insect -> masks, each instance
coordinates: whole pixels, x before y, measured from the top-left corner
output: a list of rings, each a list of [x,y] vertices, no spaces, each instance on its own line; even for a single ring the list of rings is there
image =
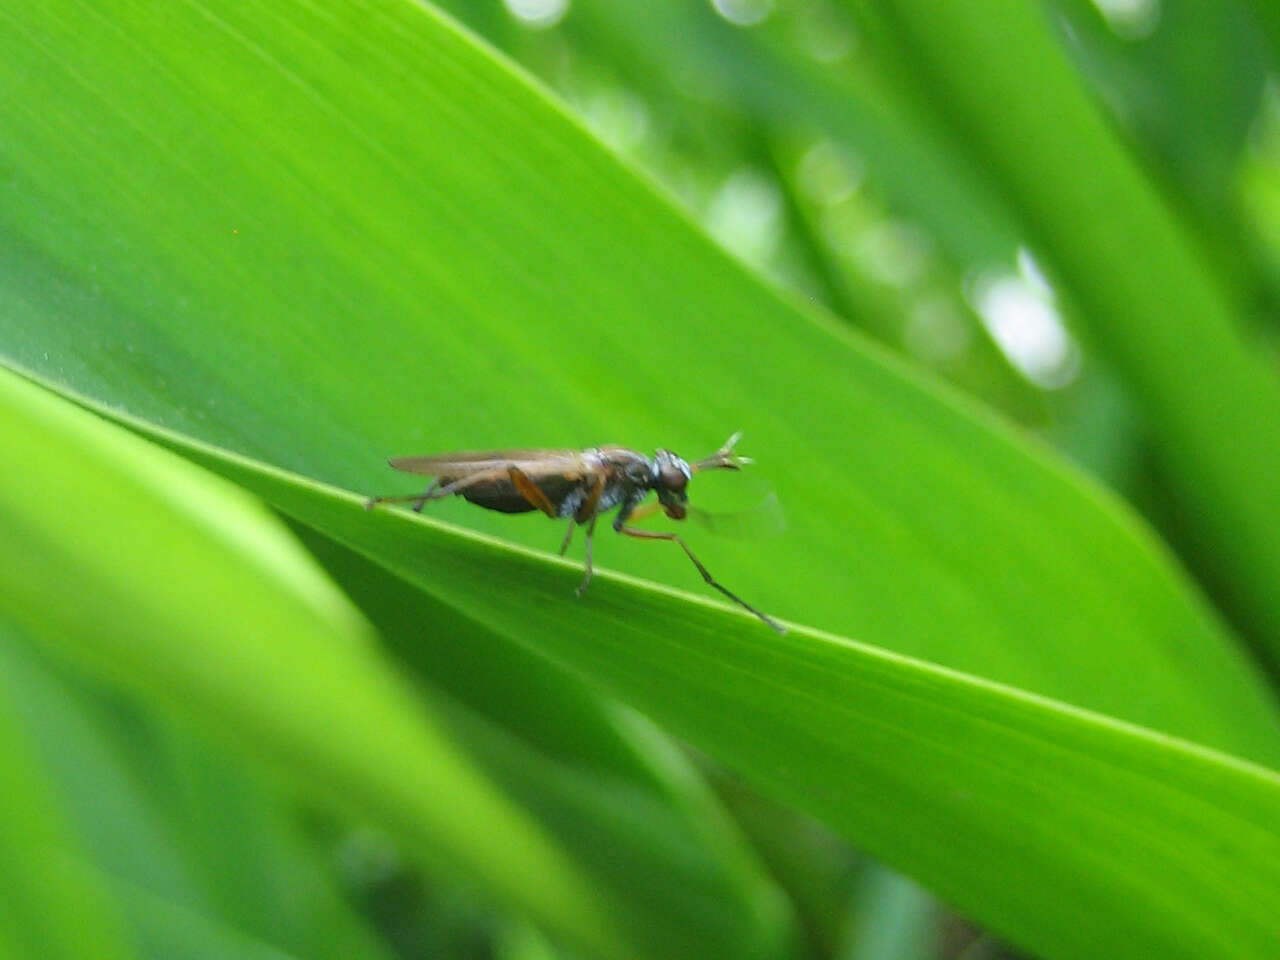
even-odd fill
[[[411,502],[413,511],[420,512],[427,502],[456,494],[479,506],[508,514],[540,510],[550,517],[570,520],[560,548],[561,556],[568,550],[575,527],[586,525],[585,573],[576,594],[583,595],[593,575],[592,540],[598,515],[618,507],[612,526],[617,533],[644,540],[669,541],[678,544],[697,569],[705,582],[779,632],[785,633],[783,626],[717,582],[676,533],[642,530],[628,524],[659,509],[673,520],[685,520],[688,508],[686,488],[694,473],[711,469],[737,470],[751,461],[732,452],[741,432],[732,435],[718,451],[691,464],[668,449],[658,449],[652,458],[622,446],[608,445],[578,451],[545,449],[458,452],[427,456],[394,458],[388,461],[393,469],[435,478],[423,493],[401,496],[375,496],[366,501],[366,510],[384,502]],[[651,490],[657,494],[657,503],[641,506]]]

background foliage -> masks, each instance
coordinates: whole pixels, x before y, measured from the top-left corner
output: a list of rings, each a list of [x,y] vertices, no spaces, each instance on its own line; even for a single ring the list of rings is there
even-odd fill
[[[1273,90],[1279,35],[1264,4],[994,2],[979,17],[957,1],[659,0],[640,11],[594,0],[417,5],[400,0],[175,4],[54,2],[0,12],[0,357],[0,563],[0,756],[5,782],[0,948],[50,956],[632,957],[1273,956],[1280,938],[1280,762],[1275,685],[1280,656],[1280,434],[1276,310],[1280,300],[1280,104]],[[687,533],[716,576],[792,626],[784,639],[717,601],[676,550],[600,537],[598,582],[577,601],[578,565],[554,558],[555,525],[441,502],[425,516],[361,509],[364,494],[414,487],[384,466],[387,455],[457,448],[623,444],[701,455],[741,427],[750,471],[696,478],[694,500],[732,513],[775,494],[786,515],[782,535],[747,539]]]

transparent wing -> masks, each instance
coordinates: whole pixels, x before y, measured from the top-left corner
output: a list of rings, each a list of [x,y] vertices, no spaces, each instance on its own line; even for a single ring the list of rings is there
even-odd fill
[[[688,516],[715,535],[731,539],[753,540],[780,536],[786,529],[785,516],[775,493],[769,493],[759,504],[746,510],[723,513],[713,513],[691,505],[686,506]]]

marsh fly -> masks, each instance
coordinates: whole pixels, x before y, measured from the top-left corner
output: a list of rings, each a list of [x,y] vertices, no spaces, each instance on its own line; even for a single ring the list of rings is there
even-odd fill
[[[732,452],[741,433],[731,436],[718,451],[691,464],[669,450],[659,449],[652,458],[621,446],[602,446],[579,451],[543,449],[457,452],[430,456],[393,458],[388,462],[394,469],[435,478],[426,491],[409,496],[375,496],[366,502],[367,510],[382,502],[411,502],[413,511],[421,511],[426,502],[456,494],[479,506],[508,514],[540,510],[550,517],[570,520],[559,553],[567,551],[575,526],[586,525],[585,575],[577,591],[581,597],[592,577],[592,539],[598,515],[619,507],[612,524],[615,532],[639,539],[670,541],[678,544],[707,583],[777,631],[785,634],[783,626],[718,583],[677,534],[637,529],[627,523],[660,508],[672,520],[684,520],[688,509],[686,488],[694,472],[712,469],[737,470],[751,461]],[[657,503],[646,508],[640,506],[651,490],[657,494]]]

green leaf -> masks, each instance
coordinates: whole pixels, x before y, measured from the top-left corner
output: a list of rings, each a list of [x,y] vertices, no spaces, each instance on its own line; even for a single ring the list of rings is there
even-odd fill
[[[364,553],[464,615],[570,668],[612,695],[635,705],[692,744],[725,762],[767,793],[816,815],[869,852],[919,878],[938,894],[1028,948],[1049,957],[1116,956],[1268,957],[1280,944],[1280,773],[1102,716],[801,626],[780,638],[743,612],[621,575],[600,571],[591,602],[564,616],[578,571],[563,561],[407,513],[365,512],[357,497],[243,458],[170,435],[165,440],[263,496],[280,509]],[[499,588],[508,602],[492,602]]]
[[[1246,148],[1266,81],[1266,49],[1256,21],[1236,3],[1209,4],[1172,0],[1157,7],[1135,8],[1129,18],[1131,33],[1125,33],[1123,12],[1114,26],[1104,18],[1099,7],[1085,0],[1056,0],[1055,12],[1064,25],[1061,40],[1082,74],[1148,163],[1156,165],[1176,190],[1177,200],[1199,219],[1197,225],[1219,243],[1232,237],[1232,193],[1240,155]]]
[[[120,884],[120,897],[139,933],[141,945],[139,955],[164,960],[217,960],[233,956],[242,960],[303,960],[307,955],[286,952],[266,941],[256,939],[246,933],[166,898],[155,892]]]
[[[265,942],[309,958],[385,958],[385,954],[349,905],[342,901],[318,856],[311,855],[276,793],[257,785],[258,771],[253,764],[237,764],[215,745],[117,695],[71,677],[40,656],[30,639],[0,635],[0,675],[7,679],[8,694],[50,776],[55,793],[84,842],[84,856],[102,882],[127,901],[137,889],[260,937]]]
[[[1022,215],[1039,254],[1066,285],[1091,336],[1125,377],[1144,413],[1154,455],[1174,498],[1187,558],[1216,590],[1224,607],[1268,656],[1273,667],[1280,666],[1280,608],[1274,592],[1280,577],[1280,541],[1273,522],[1280,513],[1280,485],[1260,479],[1280,476],[1280,386],[1274,367],[1244,338],[1230,298],[1206,263],[1196,238],[1187,233],[1102,117],[1047,30],[1042,9],[1021,0],[997,0],[976,18],[969,4],[952,0],[888,0],[881,4],[898,28],[897,43],[912,51],[940,109],[966,138],[970,151],[988,165]]]
[[[551,929],[603,955],[624,955],[599,895],[553,843],[470,766],[376,653],[361,619],[271,519],[223,483],[6,373],[0,380],[0,445],[4,462],[24,464],[0,477],[0,554],[8,571],[0,588],[0,610],[37,639],[214,727],[290,771],[314,789],[353,804],[412,840],[420,850],[479,880],[490,892],[530,913]],[[66,584],[75,584],[75,603],[67,603]]]
[[[638,921],[629,928],[636,943],[647,944],[653,956],[701,956],[772,957],[788,955],[796,934],[788,903],[682,752],[650,722],[613,700],[602,698],[561,669],[310,528],[295,524],[301,540],[360,606],[395,653],[422,678],[445,726],[469,751],[474,761],[542,824]]]
[[[787,536],[760,545],[697,538],[696,551],[722,582],[767,611],[1260,759],[1278,758],[1275,706],[1220,624],[1149,534],[1111,499],[1019,437],[747,275],[542,96],[428,9],[405,2],[353,2],[324,10],[280,2],[218,10],[178,6],[145,16],[123,4],[110,19],[62,0],[0,19],[0,74],[13,95],[3,102],[10,133],[0,147],[15,184],[0,212],[0,355],[53,381],[191,436],[354,490],[412,489],[382,466],[385,456],[444,449],[618,442],[702,454],[739,426],[756,473],[700,478],[694,495],[712,509],[745,505],[773,488],[788,514]],[[597,562],[675,585],[695,585],[697,576],[677,549],[605,539]],[[546,550],[559,530],[450,503],[437,514]]]
[[[916,885],[881,868],[871,867],[863,878],[863,894],[847,955],[852,960],[922,960],[932,955],[932,940],[937,940],[937,904]]]
[[[105,884],[97,882],[80,868],[81,846],[60,808],[54,790],[24,736],[24,731],[9,703],[6,689],[0,708],[0,801],[0,896],[5,906],[0,913],[0,955],[8,957],[40,956],[55,960],[114,960],[131,955],[116,907]]]

